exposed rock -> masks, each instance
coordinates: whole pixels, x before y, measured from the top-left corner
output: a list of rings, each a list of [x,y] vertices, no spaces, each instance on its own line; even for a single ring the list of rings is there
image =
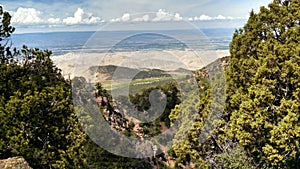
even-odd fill
[[[32,169],[23,157],[14,157],[12,158],[11,158],[0,160],[0,168],[3,169]]]
[[[194,71],[193,72],[195,77],[199,77],[209,79],[207,78],[213,77],[215,73],[218,73],[223,71],[228,67],[229,63],[229,56],[227,56],[218,59],[201,69]]]

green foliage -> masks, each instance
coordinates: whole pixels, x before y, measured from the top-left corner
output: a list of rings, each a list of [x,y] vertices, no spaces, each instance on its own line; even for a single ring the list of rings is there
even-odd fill
[[[80,128],[80,126],[74,115],[70,82],[64,79],[58,68],[56,68],[50,58],[51,52],[46,50],[42,51],[38,49],[30,49],[25,46],[19,51],[15,49],[12,52],[9,45],[11,40],[9,38],[14,29],[10,24],[11,16],[0,7],[0,21],[1,19],[0,31],[0,89],[0,159],[16,156],[23,156],[29,163],[32,168],[79,168],[85,164],[84,153],[81,154],[82,148],[77,145],[87,138]]]
[[[70,122],[70,118],[73,112],[71,89],[68,81],[64,80],[59,71],[53,64],[49,57],[51,53],[47,51],[43,52],[36,49],[27,49],[25,46],[22,51],[22,57],[18,60],[1,64],[1,81],[0,85],[1,101],[1,140],[1,146],[0,154],[1,158],[5,158],[15,156],[23,156],[33,168],[50,168],[55,166],[54,164],[60,161],[60,154],[68,150],[71,142],[75,141],[68,138],[73,131],[74,127]],[[69,160],[74,160],[70,158]]]
[[[76,106],[77,114],[74,114],[70,81],[64,79],[59,70],[53,63],[50,58],[51,52],[37,49],[31,49],[25,46],[19,51],[15,50],[11,52],[8,44],[10,35],[14,29],[9,25],[11,16],[6,12],[3,12],[0,7],[0,18],[2,22],[0,29],[1,44],[0,49],[0,135],[0,159],[17,156],[23,156],[32,168],[124,168],[151,168],[151,165],[145,161],[126,158],[116,156],[104,150],[93,142],[83,131],[77,117],[84,118],[88,122],[91,118],[83,115],[88,114]],[[75,78],[73,87],[82,87],[80,82],[85,80],[81,78]],[[97,89],[102,89],[98,84]],[[107,92],[103,89],[102,92]]]
[[[0,19],[1,23],[0,28],[0,41],[1,41],[6,38],[10,37],[11,33],[13,33],[15,29],[14,27],[10,26],[11,16],[8,12],[4,11],[3,10],[2,6],[0,6]]]
[[[171,111],[175,106],[176,105],[180,103],[180,98],[179,91],[176,84],[172,82],[171,82],[155,87],[144,89],[138,93],[134,95],[130,95],[130,100],[136,107],[139,111],[147,111],[150,109],[151,105],[149,101],[149,97],[151,92],[154,90],[161,90],[159,91],[163,92],[154,97],[157,100],[162,99],[161,96],[162,93],[165,95],[166,99],[166,106],[162,114],[160,114],[158,119],[151,123],[145,123],[140,125],[147,136],[154,136],[160,133],[161,131],[161,126],[160,122],[165,122],[163,123],[167,126],[165,127],[170,127],[170,121],[169,116]],[[150,115],[156,114],[155,113],[155,109],[153,114]],[[135,116],[139,117],[139,114]]]
[[[130,76],[136,74],[133,80],[138,79],[142,79],[160,77],[170,77],[170,75],[161,70],[157,69],[141,70],[125,67],[112,65],[106,65],[104,66],[93,66],[89,68],[90,71],[94,73],[101,73],[102,75],[106,75],[110,80],[113,76],[116,79],[129,79],[133,78]],[[119,73],[114,73],[117,72]]]
[[[257,168],[254,164],[253,159],[249,157],[248,157],[247,153],[243,150],[242,146],[241,146],[237,144],[230,144],[234,146],[231,148],[229,148],[225,151],[219,154],[214,155],[214,158],[216,161],[217,166],[213,166],[216,168],[220,168],[237,169],[241,168],[246,169],[250,169]],[[266,168],[264,167],[263,167],[261,168]]]
[[[108,108],[108,104],[100,105],[95,104],[93,97],[96,92],[96,98],[100,97],[100,96],[108,98],[108,102],[112,104],[111,100],[111,96],[103,87],[101,83],[96,83],[95,88],[86,88],[86,80],[81,77],[77,77],[72,80],[73,84],[73,89],[77,92],[73,96],[79,102],[75,104],[78,106],[76,108],[75,106],[76,114],[82,126],[85,130],[87,134],[90,134],[89,137],[85,134],[85,136],[80,135],[79,137],[75,134],[78,138],[83,138],[74,143],[75,145],[81,152],[80,156],[84,163],[79,167],[86,168],[152,168],[151,164],[145,159],[134,159],[123,157],[117,156],[112,153],[122,153],[124,150],[129,151],[134,151],[134,147],[125,143],[118,143],[115,139],[114,152],[109,152],[100,147],[95,143],[100,143],[103,145],[107,145],[111,144],[113,137],[112,132],[106,124],[112,121],[101,120],[103,113],[107,113],[106,110],[112,111],[111,113],[117,113],[113,112],[113,107]],[[129,130],[118,131],[127,136],[134,136],[132,129],[135,124],[133,123],[128,123]],[[66,166],[74,166],[71,164],[67,163],[63,163]],[[71,158],[68,153],[63,158]],[[133,149],[130,150],[125,146],[129,146]],[[77,129],[79,133],[81,131]],[[76,154],[73,153],[76,158]],[[67,162],[70,160],[64,160]],[[120,120],[118,119],[112,119],[115,120]],[[126,123],[122,121],[124,124]],[[69,151],[72,153],[73,151]]]
[[[299,164],[300,146],[300,132],[299,114],[300,106],[300,48],[299,42],[300,38],[300,29],[299,22],[300,14],[299,10],[300,6],[300,1],[276,0],[269,4],[268,8],[262,7],[258,14],[251,12],[250,17],[244,28],[235,32],[230,47],[231,59],[228,71],[228,110],[231,115],[230,120],[230,128],[229,132],[233,138],[237,139],[247,152],[253,156],[257,161],[265,161],[269,166],[294,168]]]
[[[167,106],[162,115],[152,123],[140,124],[146,136],[153,136],[159,134],[161,130],[161,121],[168,127],[179,124],[174,140],[174,144],[169,146],[167,158],[173,160],[176,168],[297,168],[299,164],[300,154],[300,124],[299,119],[300,111],[300,11],[300,0],[274,0],[267,8],[263,6],[258,14],[251,12],[250,17],[246,25],[234,33],[230,48],[231,55],[226,79],[227,85],[226,108],[223,112],[224,88],[220,82],[226,78],[221,74],[209,74],[203,69],[197,77],[200,93],[192,91],[180,101],[177,86],[172,83],[146,89],[130,97],[131,102],[141,111],[148,110],[151,106],[149,100],[149,96],[152,90],[159,89],[167,96]],[[76,105],[84,105],[88,108],[73,107],[70,81],[64,79],[59,70],[50,59],[51,52],[46,50],[32,49],[25,46],[20,50],[11,49],[10,37],[14,30],[10,24],[11,16],[0,7],[0,148],[0,158],[6,158],[14,156],[23,156],[33,168],[150,168],[154,165],[164,165],[161,160],[155,159],[150,162],[144,159],[140,160],[116,156],[106,151],[97,145],[83,132],[82,127],[89,131],[96,131],[105,124],[94,125],[99,114],[89,114],[87,109],[99,110],[99,107],[92,106],[93,98],[83,100],[95,91],[79,90],[77,101]],[[165,77],[164,71],[156,70],[149,70],[140,74],[136,77],[148,77],[152,74],[156,77]],[[85,78],[78,77],[73,80],[73,88],[85,89]],[[95,89],[112,102],[111,97],[99,82]],[[116,69],[113,65],[101,69],[92,67],[103,73],[111,73]],[[134,136],[133,130],[123,130],[123,135]],[[211,69],[220,69],[219,63],[211,65]],[[130,123],[128,128],[133,129],[136,124]],[[83,126],[77,121],[77,116],[83,122]],[[116,145],[117,151],[122,151],[122,147]],[[124,71],[137,71],[124,68]]]

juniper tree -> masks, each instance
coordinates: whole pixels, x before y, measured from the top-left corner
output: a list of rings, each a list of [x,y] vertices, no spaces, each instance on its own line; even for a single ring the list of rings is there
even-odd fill
[[[13,44],[10,38],[15,29],[10,24],[11,16],[0,7],[0,103],[0,158],[6,158],[16,156],[23,156],[33,168],[70,168],[75,166],[79,168],[85,164],[84,159],[78,152],[81,151],[84,156],[83,148],[78,146],[87,138],[80,128],[80,126],[74,115],[70,82],[64,79],[59,70],[54,64],[50,58],[51,52],[47,50],[31,49],[25,46],[21,50],[12,49]],[[58,165],[66,162],[69,166]]]
[[[245,26],[234,33],[233,39],[230,45],[230,63],[227,75],[228,88],[227,93],[227,109],[230,115],[230,128],[229,132],[235,141],[236,139],[247,151],[251,155],[258,161],[265,161],[267,166],[280,167],[295,167],[299,165],[300,157],[300,125],[299,121],[300,111],[300,13],[300,0],[275,0],[267,6],[261,8],[259,13],[251,12],[248,21]]]

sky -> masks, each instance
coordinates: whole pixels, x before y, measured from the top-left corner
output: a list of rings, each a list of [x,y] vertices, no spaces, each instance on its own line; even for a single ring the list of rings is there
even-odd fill
[[[156,25],[182,21],[194,23],[200,27],[208,28],[213,27],[240,27],[244,24],[252,8],[255,12],[259,11],[260,6],[265,6],[273,0],[1,0],[0,4],[5,10],[10,12],[12,16],[12,25],[17,28],[17,33],[28,32],[70,31],[91,30],[97,29],[106,24],[122,24],[126,23],[142,25],[146,23],[148,24],[156,23]]]

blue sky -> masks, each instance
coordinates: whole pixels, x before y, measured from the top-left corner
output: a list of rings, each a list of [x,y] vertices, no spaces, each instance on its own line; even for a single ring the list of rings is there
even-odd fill
[[[0,4],[13,15],[12,23],[17,28],[18,32],[29,32],[44,31],[50,28],[55,31],[68,30],[77,30],[94,29],[106,23],[131,23],[142,22],[146,23],[153,22],[159,23],[164,22],[171,22],[182,21],[197,22],[206,27],[237,27],[242,25],[253,8],[257,13],[260,6],[265,6],[272,1],[270,0],[184,0],[99,0],[15,0],[2,0]]]

